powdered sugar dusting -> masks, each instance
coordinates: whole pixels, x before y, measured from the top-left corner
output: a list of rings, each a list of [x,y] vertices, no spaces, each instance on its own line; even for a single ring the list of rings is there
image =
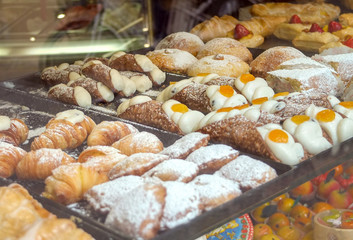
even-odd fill
[[[201,141],[205,141],[204,140],[209,139],[209,135],[197,132],[193,132],[186,135],[174,142],[175,143],[166,148],[161,152],[160,153],[168,156],[171,158],[181,158],[181,156],[185,156],[186,155],[195,149]],[[208,140],[205,143],[206,146],[208,142]]]
[[[161,221],[161,230],[169,229],[181,224],[186,223],[190,220],[194,218],[201,213],[201,209],[199,207],[200,203],[200,199],[198,194],[195,190],[193,186],[180,182],[174,182],[170,181],[168,182],[164,182],[163,185],[166,189],[167,193],[165,201],[165,205],[163,215]]]
[[[224,158],[233,155],[237,156],[240,152],[227,145],[221,144],[213,144],[215,145],[211,145],[204,147],[202,147],[196,150],[189,155],[186,159],[186,161],[190,161],[195,163],[199,166],[210,161],[214,161],[215,160]]]
[[[177,32],[169,35],[160,41],[157,45],[155,49],[176,48],[176,46],[180,46],[181,49],[185,48],[192,43],[196,45],[203,46],[204,44],[202,40],[196,35],[186,32]]]
[[[277,176],[276,172],[273,168],[266,164],[260,161],[245,155],[242,155],[237,158],[224,166],[218,171],[214,175],[219,175],[234,181],[238,182],[243,189],[248,189],[254,188],[268,181],[269,181]]]
[[[155,50],[147,54],[147,56],[151,56],[151,57],[160,55],[159,60],[163,59],[162,60],[161,65],[168,66],[168,62],[169,63],[171,64],[170,68],[172,69],[183,70],[185,71],[186,69],[197,61],[197,58],[195,57],[190,53],[189,52],[177,49],[162,49],[158,50]]]

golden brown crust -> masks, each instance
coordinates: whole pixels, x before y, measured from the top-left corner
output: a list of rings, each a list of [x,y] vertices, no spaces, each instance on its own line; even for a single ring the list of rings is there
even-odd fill
[[[307,22],[316,23],[322,26],[329,23],[330,21],[335,19],[339,16],[340,12],[340,8],[332,4],[324,3],[311,3],[299,4],[283,2],[272,2],[268,3],[264,3],[256,4],[252,5],[250,11],[252,15],[257,16],[280,16],[284,17],[289,21],[291,17],[295,14],[299,16],[303,22]]]
[[[66,205],[72,203],[76,202],[82,199],[84,193],[89,189],[94,186],[104,182],[108,181],[106,174],[102,173],[98,173],[97,171],[90,167],[80,163],[71,163],[73,164],[64,165],[59,167],[54,170],[52,175],[45,179],[45,189],[42,195],[47,198]]]
[[[254,59],[250,65],[250,72],[255,76],[259,77],[266,78],[267,74],[267,72],[275,70],[279,64],[288,60],[295,58],[302,57],[306,57],[303,53],[296,49],[292,47],[280,46],[276,47],[273,47],[268,49],[263,52],[257,57]]]
[[[14,172],[17,165],[26,154],[26,151],[18,147],[14,146],[10,144],[0,142],[0,177],[7,178],[13,175]]]
[[[147,132],[137,132],[128,135],[124,137],[112,144],[112,148],[113,147],[119,150],[120,150],[121,153],[126,155],[129,156],[136,153],[146,152],[147,153],[158,153],[163,150],[163,143],[158,137],[151,133]]]
[[[243,25],[244,27],[255,35],[260,35],[264,37],[271,35],[275,30],[278,24],[282,23],[286,21],[286,18],[281,16],[264,16],[262,17],[253,17],[249,20],[239,22],[239,24]]]
[[[200,50],[197,55],[197,58],[200,59],[206,56],[220,54],[227,54],[235,56],[239,58],[245,62],[249,64],[253,59],[253,57],[251,53],[248,49],[247,47],[246,47],[238,41],[234,39],[230,38],[214,38],[205,44]]]
[[[105,146],[109,146],[120,139],[132,133],[138,132],[138,131],[135,127],[130,124],[125,123],[120,121],[103,121],[98,124],[95,127],[90,134],[87,139],[87,145],[90,146],[95,146],[100,145]]]
[[[317,32],[302,32],[296,36],[292,41],[293,45],[297,48],[304,51],[317,52],[319,52],[320,47],[330,42],[334,42],[339,41],[339,37],[329,32],[321,32],[323,33]]]
[[[118,115],[118,117],[128,120],[134,121],[143,124],[179,134],[184,134],[181,130],[167,115],[162,108],[162,103],[154,100],[139,104],[133,105],[127,108],[125,111]]]
[[[15,146],[19,146],[21,144],[27,139],[29,130],[27,125],[20,119],[19,119],[13,118],[15,119],[11,119],[10,127],[9,129],[0,131],[0,142],[6,142],[11,144]]]
[[[52,174],[52,170],[53,170],[59,166],[67,164],[76,162],[76,160],[60,149],[41,148],[37,150],[28,152],[22,159],[18,164],[16,168],[16,176],[21,179],[44,179]]]
[[[215,16],[210,19],[203,22],[197,25],[190,30],[190,32],[198,36],[205,42],[207,42],[212,39],[222,37],[226,37],[227,33],[233,29],[238,21],[238,20],[233,17],[228,15],[225,15],[221,17]]]

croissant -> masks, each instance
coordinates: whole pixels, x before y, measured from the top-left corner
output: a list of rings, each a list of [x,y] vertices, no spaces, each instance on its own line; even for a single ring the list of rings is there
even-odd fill
[[[17,165],[16,170],[16,174],[18,178],[23,179],[44,179],[51,175],[53,170],[61,165],[72,163],[77,161],[76,160],[60,149],[40,148],[42,149],[33,150],[27,153]]]
[[[25,188],[18,184],[14,183],[6,187],[0,187],[0,239],[19,239],[24,233],[28,228],[31,225],[35,222],[43,218],[50,218],[55,217],[51,213],[44,209],[40,203],[33,199],[33,198],[28,192]]]
[[[88,166],[89,166],[99,172],[102,173],[108,174],[111,169],[119,162],[126,158],[127,156],[123,154],[117,149],[113,147],[109,146],[91,146],[82,151],[78,158],[78,162],[83,163],[83,165]]]
[[[109,146],[111,145],[118,140],[124,137],[125,136],[138,131],[135,127],[130,124],[125,123],[118,121],[103,121],[97,125],[96,126],[88,137],[87,140],[87,145],[89,146],[93,146],[100,145]]]
[[[26,152],[26,151],[18,147],[17,147],[5,142],[0,142],[0,177],[7,178],[11,176],[12,176],[19,161],[25,156]]]
[[[84,165],[80,163],[71,163],[73,164],[63,165],[53,170],[52,175],[45,179],[45,188],[42,196],[55,201],[66,205],[72,203],[76,202],[82,199],[83,194],[92,187],[101,183],[108,181],[108,177],[104,173],[100,173],[92,168]]]
[[[75,223],[68,219],[58,218],[52,218],[50,219],[43,219],[33,224],[30,229],[28,229],[21,239],[44,239],[67,240],[93,240],[94,238],[89,234],[85,232],[81,229],[76,227]]]
[[[18,119],[10,119],[9,117],[5,116],[0,116],[0,141],[6,142],[14,145],[17,146],[24,142],[27,139],[29,130],[28,127],[22,120]]]
[[[225,15],[221,17],[215,16],[210,19],[203,22],[197,25],[190,30],[190,33],[192,33],[198,36],[205,42],[206,42],[212,39],[217,38],[226,37],[227,33],[228,32],[232,30],[238,22],[238,20],[233,17],[228,15]]]
[[[91,118],[85,115],[81,111],[74,109],[76,110],[68,110],[57,114],[55,118],[51,119],[46,126],[46,130],[44,132],[34,139],[31,145],[31,150],[35,150],[41,148],[51,148],[70,149],[75,148],[81,145],[85,140],[88,135],[89,135],[96,124]]]

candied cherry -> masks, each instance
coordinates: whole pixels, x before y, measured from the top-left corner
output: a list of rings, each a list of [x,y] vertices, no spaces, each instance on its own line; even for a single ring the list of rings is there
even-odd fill
[[[353,48],[353,38],[350,38],[344,41],[342,41],[342,45],[343,44],[351,48]]]
[[[333,32],[335,32],[342,29],[342,25],[338,22],[334,21],[331,21],[328,26],[328,31],[332,33]]]
[[[296,24],[302,23],[302,22],[299,16],[295,14],[291,17],[291,18],[289,22],[289,23]]]
[[[323,30],[317,23],[313,23],[311,26],[310,30],[308,31],[311,32],[321,32],[319,33],[325,32]]]
[[[244,25],[238,24],[235,26],[234,35],[234,39],[238,40],[250,34],[250,31],[243,26]]]

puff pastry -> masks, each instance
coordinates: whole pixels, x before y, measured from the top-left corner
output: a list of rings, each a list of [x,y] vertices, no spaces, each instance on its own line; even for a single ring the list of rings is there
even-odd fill
[[[11,176],[12,176],[19,161],[26,155],[26,151],[18,147],[12,145],[5,142],[0,142],[0,177],[7,178]]]
[[[41,148],[61,148],[59,149],[75,148],[81,145],[85,140],[88,135],[89,135],[96,124],[91,118],[87,116],[81,111],[75,109],[58,113],[55,118],[53,118],[47,123],[45,131],[33,140],[31,144],[31,149],[34,150]]]
[[[10,119],[9,117],[0,115],[0,142],[6,142],[11,144],[15,146],[19,146],[22,143],[27,139],[29,130],[27,125],[20,119]]]

